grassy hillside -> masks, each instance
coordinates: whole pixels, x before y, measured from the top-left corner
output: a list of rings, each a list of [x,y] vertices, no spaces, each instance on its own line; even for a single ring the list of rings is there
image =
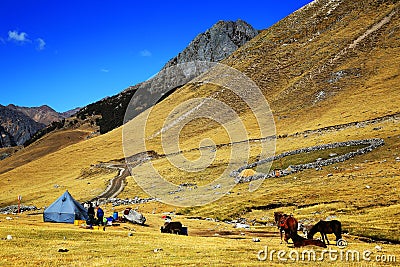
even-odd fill
[[[351,234],[400,242],[400,235],[392,229],[399,229],[400,173],[399,163],[400,151],[400,127],[398,115],[375,121],[370,120],[400,113],[400,70],[398,63],[400,59],[400,3],[396,1],[337,1],[319,0],[296,12],[260,34],[223,62],[242,72],[255,81],[270,104],[276,127],[276,153],[326,143],[372,138],[384,138],[385,145],[371,152],[348,161],[325,167],[319,171],[312,169],[280,178],[267,179],[256,192],[248,192],[249,184],[239,184],[217,201],[204,206],[192,208],[178,208],[162,204],[139,205],[142,210],[177,211],[185,215],[230,219],[241,217],[263,222],[272,222],[273,211],[280,210],[293,214],[298,218],[314,221],[335,215],[343,224],[343,228]],[[124,157],[122,146],[122,127],[106,134],[65,147],[52,153],[38,154],[25,164],[11,165],[15,156],[0,162],[0,170],[5,170],[0,176],[0,207],[15,203],[16,196],[21,194],[25,203],[40,206],[48,205],[67,188],[79,201],[89,199],[103,191],[107,182],[116,173],[110,172],[95,172],[91,175],[81,175],[89,173],[92,165]],[[175,113],[174,107],[191,99],[209,97],[220,101],[231,107],[241,119],[229,121],[233,126],[244,125],[249,139],[264,137],[272,133],[262,134],[252,112],[241,99],[221,86],[203,83],[186,85],[155,106],[147,119],[145,112],[129,123],[135,131],[143,130],[137,126],[147,122],[144,137],[147,150],[153,150],[160,154],[166,154],[161,139],[177,136],[169,130],[157,135],[165,125],[166,118],[172,112],[178,122],[186,110]],[[177,184],[190,181],[202,186],[220,175],[230,163],[233,149],[230,138],[236,135],[212,120],[202,118],[186,123],[179,134],[179,148],[167,147],[183,151],[185,157],[192,160],[200,157],[202,140],[209,138],[217,145],[215,158],[208,169],[197,172],[185,172],[173,165],[170,160],[178,159],[184,163],[188,162],[177,155],[155,159],[152,163],[167,180]],[[146,196],[130,176],[122,197]],[[250,142],[248,161],[254,161],[260,157],[260,143]],[[135,168],[135,176],[149,175],[145,168]],[[237,245],[228,251],[248,252],[245,246]],[[351,125],[329,129],[323,127],[347,124],[353,122],[362,122],[357,125]],[[143,241],[154,239],[157,234],[142,235]],[[140,144],[144,140],[131,135],[132,143]],[[205,241],[198,247],[201,252],[209,243]],[[108,255],[108,248],[97,248]],[[223,256],[215,252],[215,258]],[[216,246],[220,248],[226,244],[222,243]],[[305,130],[319,130],[310,133]],[[54,188],[55,183],[62,187]],[[365,245],[356,243],[361,248]]]

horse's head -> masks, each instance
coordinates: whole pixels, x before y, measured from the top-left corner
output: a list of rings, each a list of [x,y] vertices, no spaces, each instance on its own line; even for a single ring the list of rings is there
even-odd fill
[[[274,212],[274,217],[275,223],[278,223],[280,219],[283,214],[282,212]]]
[[[286,229],[287,227],[287,223],[286,223],[288,216],[285,214],[283,214],[280,218],[278,223],[278,227],[282,229]]]

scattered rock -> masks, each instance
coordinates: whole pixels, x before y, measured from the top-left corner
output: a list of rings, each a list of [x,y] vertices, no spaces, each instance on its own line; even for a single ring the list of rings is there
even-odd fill
[[[236,223],[235,226],[235,228],[242,229],[250,229],[250,225],[242,223]]]
[[[326,97],[326,93],[324,91],[320,91],[316,96],[316,100],[315,98],[314,103],[318,102],[319,101],[324,100]]]
[[[18,205],[12,205],[0,209],[0,214],[16,214],[18,211]],[[39,209],[35,206],[30,206],[20,205],[20,212],[31,211],[37,210]],[[8,216],[6,219],[9,218]]]
[[[135,198],[123,199],[115,198],[111,198],[107,199],[104,203],[100,203],[102,204],[111,203],[113,207],[123,205],[143,204],[153,201],[156,201],[157,199],[153,197],[145,198],[140,198],[137,196],[133,197]]]
[[[367,188],[365,189],[370,189],[372,187],[368,185],[364,186]]]
[[[215,189],[221,188],[221,185],[219,184],[215,185],[214,184],[213,189]]]
[[[378,245],[376,245],[375,248],[377,251],[382,251],[382,247]]]
[[[156,248],[152,251],[155,253],[163,251],[163,249],[161,248]]]
[[[66,249],[63,249],[61,248],[57,251],[60,252],[67,252],[70,250]]]
[[[12,235],[7,235],[7,240],[12,240],[13,239]]]
[[[252,241],[255,242],[260,242],[260,240],[257,236],[256,238],[253,238]]]
[[[334,176],[332,175],[334,174],[330,173],[326,176],[329,177]]]
[[[330,216],[327,216],[325,220],[327,221],[331,221],[332,220],[337,219],[337,216],[333,215],[328,215]]]

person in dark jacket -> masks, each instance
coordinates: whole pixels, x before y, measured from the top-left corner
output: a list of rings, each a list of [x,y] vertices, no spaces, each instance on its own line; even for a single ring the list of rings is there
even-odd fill
[[[97,211],[97,219],[98,225],[104,225],[103,223],[104,211],[98,206],[96,207]]]
[[[95,222],[95,211],[93,206],[91,202],[89,203],[88,212],[88,218],[87,223],[91,228]]]

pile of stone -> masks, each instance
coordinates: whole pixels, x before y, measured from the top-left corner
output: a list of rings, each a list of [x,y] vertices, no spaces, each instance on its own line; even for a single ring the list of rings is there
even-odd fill
[[[0,214],[17,214],[18,212],[18,205],[10,205],[12,206],[3,207],[5,208],[0,208]],[[35,206],[29,206],[21,205],[19,211],[21,212],[30,211],[34,211],[39,209]]]
[[[157,199],[153,197],[145,198],[140,198],[136,196],[137,197],[127,199],[111,198],[108,199],[107,202],[112,204],[112,206],[128,205],[137,204],[142,204],[147,203],[152,201],[156,201]]]
[[[250,182],[254,180],[276,177],[286,176],[306,169],[313,169],[320,170],[322,167],[333,164],[343,162],[358,155],[361,155],[369,152],[378,147],[384,145],[384,139],[366,139],[364,140],[355,140],[314,146],[295,150],[282,153],[282,154],[264,159],[254,163],[246,165],[231,173],[231,176],[235,178],[235,183],[241,183]],[[347,146],[357,146],[359,145],[369,145],[365,147],[339,156],[335,156],[328,159],[317,159],[316,161],[309,163],[289,166],[287,169],[278,171],[280,172],[272,171],[268,173],[257,173],[252,176],[243,177],[239,174],[246,169],[250,169],[262,164],[280,159],[288,156],[322,150],[330,149]]]

